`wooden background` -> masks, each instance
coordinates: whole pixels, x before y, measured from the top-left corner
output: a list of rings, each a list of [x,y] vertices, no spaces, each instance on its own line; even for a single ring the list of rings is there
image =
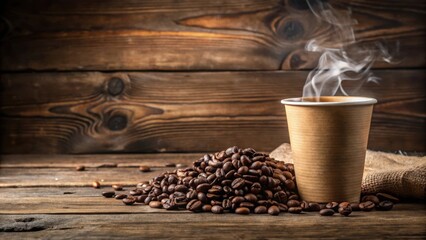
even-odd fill
[[[0,145],[2,153],[85,153],[136,152],[211,152],[233,145],[254,147],[258,150],[269,151],[288,139],[284,110],[278,101],[282,98],[300,96],[307,74],[316,64],[318,55],[303,51],[306,40],[333,37],[330,27],[317,21],[304,2],[297,0],[223,0],[219,1],[195,0],[178,1],[170,0],[119,1],[107,0],[1,0],[0,5]],[[372,124],[369,147],[376,150],[395,151],[425,151],[426,113],[425,75],[426,5],[425,1],[411,0],[405,1],[329,0],[337,8],[351,8],[354,18],[358,20],[355,30],[357,39],[364,42],[384,41],[390,43],[400,42],[400,63],[391,65],[380,61],[374,65],[374,73],[382,79],[379,84],[367,84],[358,94],[378,98]]]

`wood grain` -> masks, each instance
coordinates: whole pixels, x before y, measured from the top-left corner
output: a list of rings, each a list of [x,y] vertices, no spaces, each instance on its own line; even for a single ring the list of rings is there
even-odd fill
[[[0,155],[0,168],[74,168],[79,165],[83,165],[87,168],[101,168],[114,167],[123,168],[138,167],[142,165],[148,166],[152,168],[161,168],[171,163],[189,166],[195,161],[204,155],[203,154],[197,153],[192,153],[180,154],[176,153],[172,154],[156,153],[158,154],[100,154],[86,155],[82,154],[74,155],[35,155],[31,154],[19,155]]]
[[[98,0],[94,1],[4,0],[0,6],[0,69],[9,71],[38,70],[188,70],[249,69],[253,70],[304,69],[315,67],[318,55],[308,53],[303,50],[306,42],[313,38],[321,39],[333,37],[331,25],[324,22],[318,22],[306,5],[295,0],[247,0],[225,1],[188,0],[182,1],[167,0],[131,1]],[[426,30],[424,23],[426,12],[426,5],[423,1],[411,0],[402,2],[396,1],[377,1],[359,0],[355,1],[331,0],[329,2],[337,8],[343,9],[352,8],[353,16],[359,22],[355,26],[355,34],[359,41],[369,43],[379,40],[387,42],[392,47],[399,40],[401,53],[399,57],[401,62],[394,66],[379,61],[374,67],[382,68],[424,67]]]
[[[235,145],[243,147],[249,146],[261,151],[270,151],[288,139],[283,106],[278,102],[283,98],[300,96],[307,72],[273,72],[213,72],[191,73],[128,72],[106,73],[93,72],[79,73],[54,73],[2,74],[0,81],[1,94],[0,123],[1,148],[3,153],[97,153],[120,152],[213,152]],[[424,144],[425,140],[425,71],[417,70],[384,70],[374,72],[383,80],[378,84],[368,83],[357,94],[376,98],[380,101],[375,107],[370,137],[369,148],[377,150],[385,150],[426,151]],[[345,86],[349,89],[355,86]]]
[[[49,238],[57,238],[62,235],[75,239],[113,239],[117,238],[136,239],[160,239],[165,238],[186,239],[281,239],[285,236],[292,238],[324,238],[357,239],[361,238],[372,239],[392,238],[401,239],[424,239],[426,232],[424,225],[426,219],[425,210],[421,204],[401,204],[396,206],[394,211],[384,212],[375,211],[366,213],[358,212],[351,217],[332,216],[325,219],[316,213],[307,213],[298,215],[292,214],[282,214],[278,216],[260,215],[243,216],[234,214],[217,215],[206,213],[192,214],[194,213],[181,214],[171,213],[166,211],[162,212],[137,214],[72,214],[50,215],[41,214],[19,215],[1,215],[0,222],[0,230],[9,232],[0,232],[0,237],[10,239]]]

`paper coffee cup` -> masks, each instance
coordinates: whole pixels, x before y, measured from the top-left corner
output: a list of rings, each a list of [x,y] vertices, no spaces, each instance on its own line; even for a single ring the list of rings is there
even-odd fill
[[[318,102],[315,98],[297,98],[284,99],[281,102],[285,107],[294,162],[297,185],[300,197],[305,201],[320,202],[342,201],[359,202],[360,197],[365,158],[373,107],[377,100],[372,98],[339,96],[320,97]]]

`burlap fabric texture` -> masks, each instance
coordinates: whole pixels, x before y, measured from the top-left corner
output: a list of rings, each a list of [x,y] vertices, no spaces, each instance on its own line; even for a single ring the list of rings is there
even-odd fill
[[[386,153],[367,150],[362,187],[362,194],[384,192],[398,197],[404,199],[426,199],[426,157],[406,156],[399,154]],[[271,157],[280,160],[291,163],[293,163],[290,144],[284,143],[270,153]]]

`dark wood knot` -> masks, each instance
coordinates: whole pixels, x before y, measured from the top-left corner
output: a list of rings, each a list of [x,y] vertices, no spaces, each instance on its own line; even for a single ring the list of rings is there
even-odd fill
[[[124,82],[121,78],[115,77],[114,77],[109,80],[107,85],[108,93],[113,96],[116,96],[120,94],[124,91],[124,86],[125,86]]]
[[[119,114],[121,115],[114,115],[110,117],[108,121],[107,126],[111,131],[119,131],[125,129],[127,125],[127,117],[124,115],[123,115]]]
[[[291,20],[285,21],[285,19],[282,19],[284,20],[278,22],[276,27],[276,31],[278,35],[279,36],[285,40],[292,41],[300,39],[304,34],[304,29],[303,24],[296,20]]]

